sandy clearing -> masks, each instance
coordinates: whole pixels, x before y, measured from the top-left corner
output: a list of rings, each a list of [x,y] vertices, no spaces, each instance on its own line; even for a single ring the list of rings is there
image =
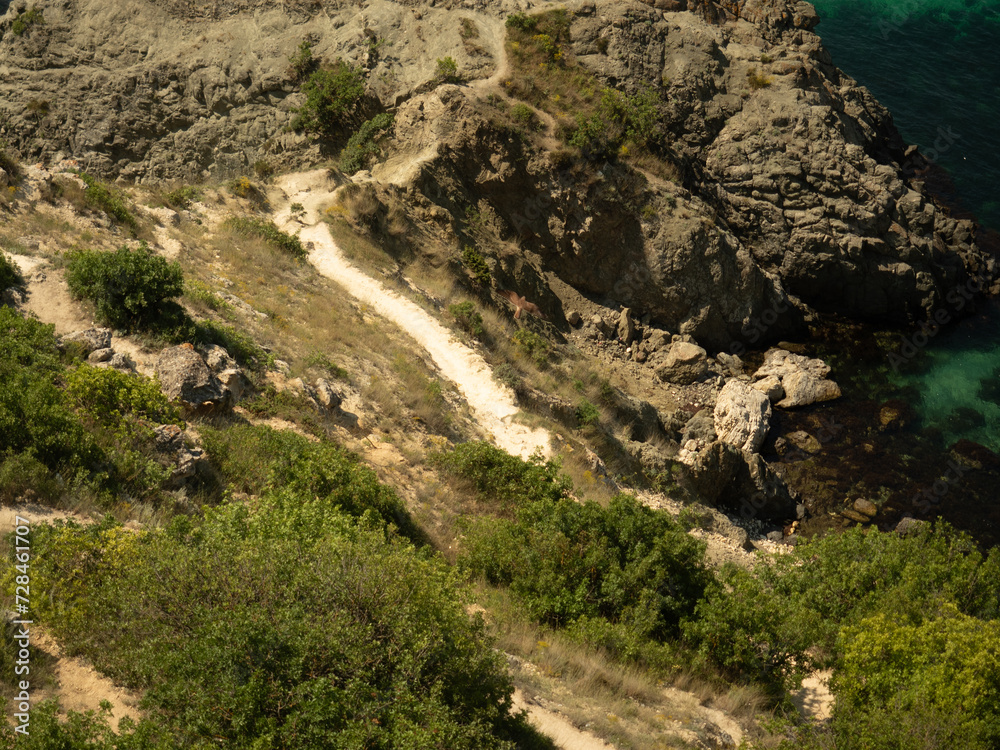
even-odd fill
[[[515,690],[513,697],[514,710],[526,710],[530,724],[551,739],[560,748],[564,750],[614,750],[613,746],[594,736],[578,729],[567,719],[561,715],[528,701],[520,690]]]
[[[136,707],[139,700],[138,696],[124,688],[118,687],[108,678],[100,674],[83,658],[66,656],[58,642],[36,626],[32,631],[32,645],[55,659],[54,676],[58,686],[55,692],[58,697],[61,711],[99,711],[101,701],[108,700],[112,705],[110,725],[117,730],[119,720],[127,716],[137,722],[142,716]]]
[[[832,675],[832,670],[820,670],[803,679],[802,686],[799,690],[791,692],[792,701],[803,717],[819,722],[824,722],[831,718],[834,701],[834,697],[829,688],[829,681]]]
[[[346,291],[380,315],[396,324],[426,350],[442,375],[455,384],[474,412],[477,422],[499,447],[524,458],[537,451],[550,456],[549,433],[540,429],[532,430],[511,420],[519,410],[513,392],[493,380],[491,370],[483,358],[471,349],[454,339],[450,331],[419,306],[364,274],[344,257],[320,217],[321,208],[332,201],[333,193],[330,189],[326,169],[285,175],[277,183],[284,195],[282,206],[275,214],[276,222],[290,232],[305,223],[299,234],[302,241],[313,245],[308,258],[321,274],[341,285]],[[292,220],[287,207],[292,203],[302,203],[307,213],[300,221]]]

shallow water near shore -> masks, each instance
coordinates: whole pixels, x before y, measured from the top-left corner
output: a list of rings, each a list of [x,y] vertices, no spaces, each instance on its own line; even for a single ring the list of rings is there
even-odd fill
[[[840,446],[824,446],[828,463],[841,461],[854,478],[836,483],[850,497],[876,491],[886,520],[910,511],[925,518],[940,514],[993,543],[998,543],[1000,464],[989,451],[1000,453],[1000,303],[989,301],[968,317],[927,335],[917,330],[868,336],[859,330],[819,346],[835,362],[835,374],[845,387],[845,402],[828,410],[849,424]],[[986,229],[1000,229],[1000,149],[996,148],[1000,119],[1000,69],[993,48],[1000,32],[1000,0],[815,0],[822,21],[817,29],[835,64],[864,85],[893,113],[896,125],[907,142],[919,144],[921,152],[947,170],[949,179],[934,188],[958,215],[975,217]],[[950,466],[960,454],[964,463]]]

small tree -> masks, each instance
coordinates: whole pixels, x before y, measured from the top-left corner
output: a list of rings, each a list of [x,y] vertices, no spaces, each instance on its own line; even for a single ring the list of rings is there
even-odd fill
[[[318,70],[312,73],[301,88],[306,97],[306,102],[299,110],[291,126],[296,129],[331,136],[353,115],[365,91],[364,77],[360,70],[339,58],[331,68]]]
[[[88,250],[76,251],[70,255],[67,278],[70,291],[77,297],[91,300],[96,305],[98,318],[104,323],[129,330],[147,328],[153,324],[168,300],[178,297],[183,293],[183,275],[179,263],[170,263],[153,252],[144,242],[134,251],[125,246],[110,252]]]

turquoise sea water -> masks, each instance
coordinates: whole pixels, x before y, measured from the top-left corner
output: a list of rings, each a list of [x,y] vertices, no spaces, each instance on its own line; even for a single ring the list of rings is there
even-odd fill
[[[1000,32],[1000,0],[818,0],[814,3],[823,20],[817,29],[837,66],[866,86],[890,110],[903,137],[948,170],[953,184],[947,186],[948,197],[986,226],[1000,231],[1000,64],[996,50]],[[1000,452],[1000,305],[990,303],[975,316],[930,338],[928,344],[888,377],[917,412],[917,428],[935,436],[943,448],[964,437]],[[906,347],[900,334],[898,351]]]

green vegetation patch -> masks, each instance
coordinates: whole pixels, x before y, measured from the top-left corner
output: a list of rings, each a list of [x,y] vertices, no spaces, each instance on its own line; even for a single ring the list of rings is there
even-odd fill
[[[306,101],[298,111],[292,123],[293,129],[316,133],[328,137],[335,136],[354,114],[365,92],[365,80],[362,70],[338,58],[331,67],[315,70],[302,85],[302,91],[306,96]]]
[[[263,240],[274,249],[288,254],[299,259],[304,259],[308,253],[297,236],[280,230],[273,222],[265,219],[241,216],[234,216],[225,220],[224,227],[230,231],[243,236],[259,238]]]
[[[379,153],[378,141],[393,125],[394,115],[390,113],[382,113],[365,122],[349,140],[341,154],[339,167],[346,174],[353,174],[362,169],[366,168],[371,158]]]
[[[498,510],[510,510],[526,503],[534,503],[543,500],[557,501],[568,496],[572,487],[569,478],[560,472],[560,464],[534,455],[526,461],[486,442],[468,442],[456,446],[452,451],[433,455],[432,460],[457,477],[470,482],[475,491],[485,500],[495,505]]]
[[[189,208],[191,204],[202,199],[202,193],[200,189],[194,186],[181,186],[164,194],[164,199],[169,206],[178,209],[185,209]]]
[[[485,331],[484,322],[482,316],[476,309],[474,304],[470,301],[464,301],[456,304],[449,305],[448,312],[453,316],[460,327],[465,331],[477,339],[481,339],[485,337]]]
[[[124,193],[108,185],[102,181],[82,171],[79,176],[86,186],[84,193],[88,205],[102,211],[110,217],[134,231],[137,227],[137,222],[130,209],[128,200]]]
[[[470,620],[453,577],[442,562],[421,553],[368,517],[357,523],[325,499],[287,490],[260,498],[250,509],[240,502],[226,505],[198,520],[178,519],[167,529],[132,533],[110,521],[85,528],[71,523],[33,529],[33,585],[50,593],[39,612],[71,649],[85,653],[104,674],[145,694],[146,715],[136,727],[126,724],[116,747],[192,747],[275,748],[444,747],[457,750],[514,750],[518,738],[532,736],[523,719],[513,714],[505,661],[485,636],[481,620]],[[67,729],[45,726],[65,746]]]
[[[0,291],[13,286],[23,286],[24,279],[20,269],[16,263],[4,253],[0,250]]]
[[[525,503],[518,508],[515,520],[489,519],[474,525],[463,547],[462,565],[491,583],[506,585],[520,599],[535,620],[561,627],[583,618],[602,618],[611,623],[626,623],[642,637],[661,640],[679,633],[681,620],[691,615],[712,578],[704,563],[705,544],[691,537],[668,513],[647,508],[630,495],[619,495],[605,508],[593,502],[582,503],[566,498]]]
[[[184,293],[183,276],[179,263],[167,261],[156,254],[144,242],[135,250],[123,246],[115,251],[77,250],[69,253],[66,280],[72,294],[78,298],[87,299],[94,303],[98,318],[103,323],[128,330],[141,330],[159,326],[165,318],[176,318],[178,306],[170,301]]]
[[[45,21],[43,11],[32,5],[29,9],[19,11],[12,24],[11,30],[14,35],[19,37],[23,35],[34,26],[39,25],[44,25]]]
[[[469,246],[465,246],[462,251],[461,258],[464,266],[471,275],[475,283],[481,286],[488,286],[491,278],[491,273],[489,267],[481,253],[475,247]]]
[[[568,144],[580,149],[587,158],[602,159],[619,155],[624,156],[636,149],[656,150],[662,143],[663,134],[659,125],[660,94],[649,87],[637,93],[630,93],[606,86],[576,63],[569,51],[569,17],[564,9],[533,15],[515,13],[507,17],[507,50],[513,68],[511,77],[502,83],[510,94],[547,112],[556,119],[560,135]],[[515,112],[522,126],[531,126],[530,112],[522,107]]]

